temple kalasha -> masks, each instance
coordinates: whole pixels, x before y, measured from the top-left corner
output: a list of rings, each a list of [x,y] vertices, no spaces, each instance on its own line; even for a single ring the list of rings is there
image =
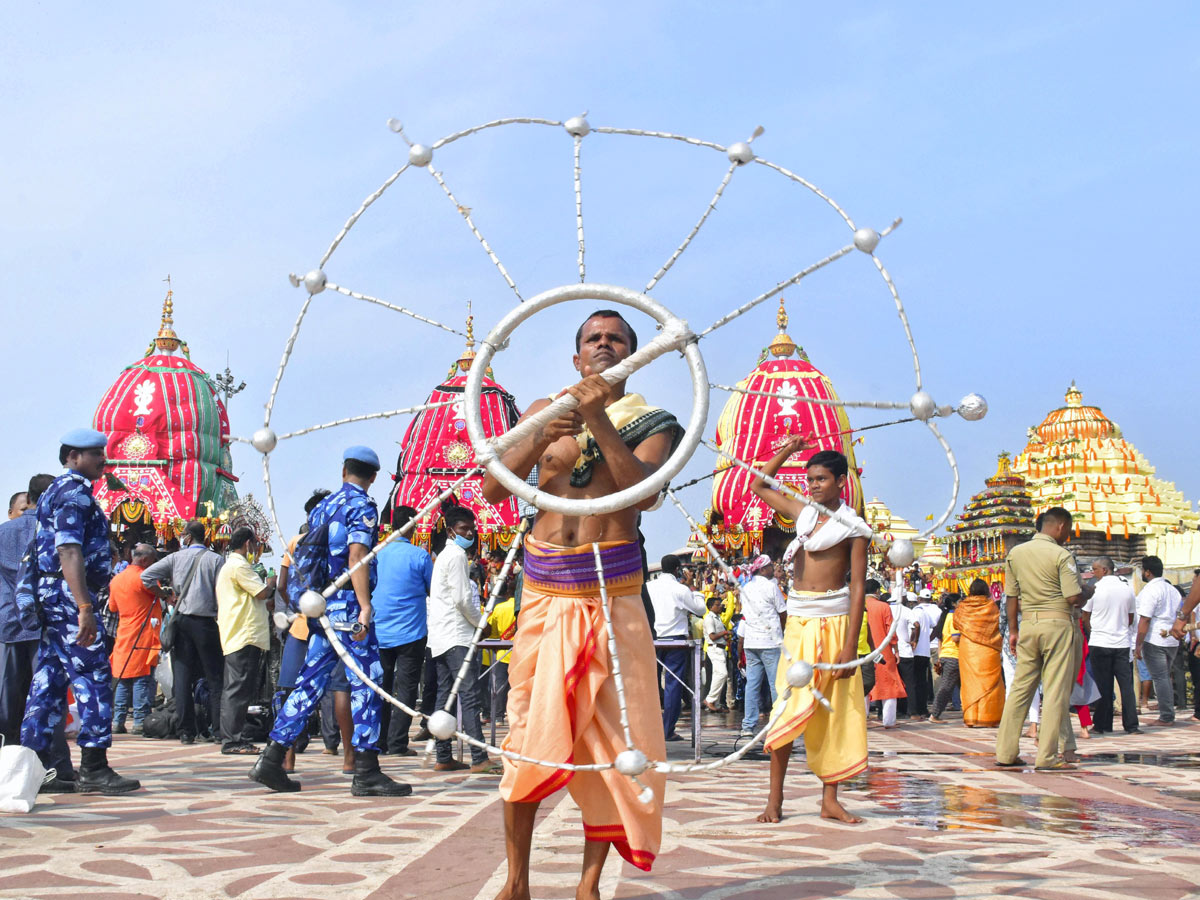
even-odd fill
[[[1034,514],[1031,493],[1024,478],[1011,469],[1009,453],[1000,453],[996,473],[986,480],[984,490],[974,495],[958,516],[958,521],[949,527],[944,547],[946,563],[936,582],[941,589],[965,594],[976,577],[988,582],[994,597],[1003,592],[1005,558],[1011,548],[1032,538],[1034,531]]]
[[[92,426],[108,435],[107,454],[110,465],[105,479],[95,485],[95,496],[112,524],[115,537],[168,541],[176,537],[188,519],[201,518],[215,537],[230,530],[231,511],[238,501],[229,448],[229,424],[226,408],[215,380],[191,361],[188,346],[174,331],[172,291],[166,292],[160,327],[142,359],[126,367],[98,402]]]
[[[1082,563],[1102,554],[1111,556],[1118,564],[1133,561],[1148,553],[1161,557],[1168,569],[1187,569],[1200,563],[1200,517],[1174,484],[1160,479],[1144,456],[1125,438],[1120,427],[1095,406],[1084,405],[1081,392],[1073,382],[1065,394],[1065,405],[1050,412],[1038,427],[1029,429],[1027,447],[1012,463],[1013,474],[1025,477],[1035,513],[1059,504],[1075,516],[1076,530],[1071,543]]]
[[[844,408],[829,404],[838,398],[830,380],[811,363],[807,355],[786,333],[788,318],[782,297],[777,317],[779,331],[760,357],[759,363],[736,387],[751,393],[735,392],[725,405],[717,424],[716,444],[747,464],[765,463],[790,436],[803,432],[817,437],[818,447],[789,458],[776,477],[781,481],[806,492],[806,460],[820,450],[836,450],[846,455],[851,469],[842,500],[858,512],[863,513],[863,493],[853,448],[853,436]],[[784,520],[749,491],[754,476],[720,456],[716,465],[710,509],[706,511],[704,525],[708,537],[719,550],[734,556],[750,556],[794,531],[794,522]]]
[[[384,509],[383,521],[387,527],[394,506],[407,505],[419,510],[445,491],[475,466],[475,454],[466,430],[466,415],[464,407],[465,385],[475,355],[472,316],[467,317],[467,348],[452,365],[446,379],[431,392],[426,403],[432,407],[420,411],[410,423],[403,438],[395,475],[396,484]],[[476,515],[481,553],[510,547],[520,521],[516,498],[509,497],[495,506],[487,502],[482,495],[482,475],[474,475],[455,491],[453,501],[471,509]],[[484,433],[489,438],[505,433],[521,416],[513,396],[492,379],[490,368],[482,382],[480,401]],[[440,517],[437,513],[422,518],[411,535],[412,542],[429,548]]]

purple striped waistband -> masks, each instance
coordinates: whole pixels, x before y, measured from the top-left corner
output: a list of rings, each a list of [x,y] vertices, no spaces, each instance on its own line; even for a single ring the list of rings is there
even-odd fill
[[[549,594],[594,595],[599,593],[599,579],[597,573],[595,556],[591,544],[575,547],[559,547],[527,539],[525,546],[525,583]],[[639,587],[642,580],[642,561],[639,545],[632,542],[610,543],[600,545],[600,559],[607,590],[616,593],[629,593]]]

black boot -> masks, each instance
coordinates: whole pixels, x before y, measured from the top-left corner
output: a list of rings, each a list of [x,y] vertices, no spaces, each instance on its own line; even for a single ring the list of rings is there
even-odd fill
[[[76,781],[62,778],[57,772],[51,770],[44,779],[39,790],[39,794],[60,793],[71,793],[76,791]]]
[[[355,772],[352,783],[352,795],[361,797],[368,796],[385,796],[396,797],[407,796],[412,793],[412,786],[394,781],[381,772],[378,762],[378,755],[376,751],[355,751]]]
[[[76,792],[83,793],[99,792],[107,795],[127,793],[141,788],[140,781],[119,776],[108,764],[106,748],[81,748],[81,762],[78,779],[75,786]]]
[[[283,767],[283,760],[288,748],[279,742],[271,741],[264,749],[249,773],[250,778],[276,792],[295,792],[301,790],[301,784],[289,778]]]

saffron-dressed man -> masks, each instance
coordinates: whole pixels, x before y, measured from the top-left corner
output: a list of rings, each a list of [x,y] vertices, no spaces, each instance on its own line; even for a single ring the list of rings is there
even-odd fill
[[[503,748],[536,758],[576,764],[611,761],[625,748],[593,550],[598,543],[624,683],[631,735],[635,746],[652,759],[666,758],[651,631],[641,599],[642,565],[637,529],[639,511],[655,503],[652,497],[635,506],[604,515],[576,517],[541,511],[526,542],[522,600],[509,672],[510,690],[507,708],[510,731]],[[626,391],[623,379],[611,385],[600,375],[636,351],[637,335],[616,310],[600,310],[590,315],[577,332],[573,364],[583,379],[567,391],[579,401],[577,409],[552,421],[506,453],[502,462],[522,479],[538,466],[540,490],[570,499],[599,498],[637,484],[663,465],[682,436],[676,418]],[[509,870],[501,899],[529,898],[528,865],[535,815],[540,801],[565,785],[581,808],[585,834],[583,869],[577,897],[598,897],[599,879],[610,845],[635,866],[649,871],[660,844],[665,776],[650,769],[639,777],[652,793],[647,803],[639,798],[640,787],[614,770],[575,773],[529,764],[514,764],[506,758],[501,786]],[[493,504],[509,494],[489,475],[484,481],[484,497]],[[538,400],[525,415],[537,413],[552,401]]]

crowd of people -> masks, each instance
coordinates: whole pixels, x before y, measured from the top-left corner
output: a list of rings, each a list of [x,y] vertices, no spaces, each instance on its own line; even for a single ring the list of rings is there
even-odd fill
[[[238,527],[220,553],[211,546],[203,523],[188,522],[174,551],[142,542],[112,546],[112,580],[98,594],[103,643],[111,668],[111,732],[142,734],[154,709],[163,709],[152,736],[219,742],[223,754],[260,755],[265,723],[282,713],[308,658],[312,631],[308,618],[294,613],[293,554],[330,491],[320,490],[305,505],[306,520],[284,554],[278,578],[261,564],[261,539],[249,526]],[[358,753],[416,756],[412,744],[430,739],[425,717],[445,705],[481,621],[487,595],[506,558],[502,548],[478,555],[475,517],[462,506],[447,509],[436,556],[402,536],[381,549],[370,589],[369,623],[377,646],[378,669],[367,674],[424,717],[417,721],[391,704],[380,705],[375,742],[370,727],[355,739],[374,693],[351,675],[329,646],[318,665],[323,682],[308,678],[310,696],[294,719],[280,767],[285,775],[295,769],[295,744],[319,733],[328,755],[342,754],[344,772],[354,773]],[[756,736],[774,704],[784,629],[788,567],[778,553],[718,562],[666,555],[644,589],[647,613],[657,639],[664,740],[684,741],[676,726],[693,690],[710,713],[735,716],[741,741]],[[862,667],[868,711],[884,729],[907,721],[945,724],[947,711],[959,712],[967,727],[998,727],[1017,674],[1004,593],[994,597],[987,583],[977,578],[965,594],[932,591],[916,568],[865,581],[865,607],[857,650],[863,656],[881,646],[879,660]],[[1185,593],[1163,577],[1162,562],[1152,555],[1141,560],[1141,592],[1103,555],[1091,564],[1089,597],[1073,605],[1072,631],[1081,637],[1069,660],[1044,660],[1037,680],[1027,679],[1017,702],[1029,708],[1018,724],[1036,738],[1042,715],[1043,685],[1062,681],[1047,701],[1058,702],[1065,691],[1081,737],[1111,734],[1116,715],[1125,734],[1139,734],[1148,710],[1156,713],[1149,725],[1167,727],[1189,702],[1200,713],[1200,644],[1193,629],[1176,639],[1171,633]],[[0,589],[3,593],[4,681],[0,688],[0,720],[6,740],[18,742],[35,669],[41,629],[13,614],[21,560],[35,535],[39,500],[56,479],[39,474],[10,499],[9,522],[0,525]],[[463,727],[482,744],[484,722],[506,716],[508,649],[472,654],[458,697]],[[519,552],[482,633],[484,638],[512,640],[518,608],[523,554]],[[70,764],[61,722],[55,723],[45,755],[48,792],[72,790],[78,775]],[[497,772],[497,764],[475,745],[469,763],[455,759],[449,739],[436,741],[436,771]],[[348,485],[374,477],[371,464],[355,473],[355,454],[373,459],[367,448],[353,448],[346,461]],[[418,511],[398,505],[389,526],[402,532]],[[695,685],[690,658],[696,641],[704,647],[701,683]],[[1066,745],[1068,728],[1047,717]]]
[[[965,594],[935,594],[915,570],[869,570],[870,527],[842,502],[849,461],[797,434],[784,442],[751,482],[754,495],[795,526],[791,542],[727,566],[666,556],[650,581],[639,525],[657,490],[624,509],[590,516],[540,510],[509,564],[503,550],[481,555],[475,515],[460,504],[443,505],[433,554],[400,535],[379,546],[380,514],[369,493],[381,466],[371,448],[353,445],[342,454],[340,486],[314,494],[276,575],[260,562],[266,536],[238,522],[219,553],[201,521],[186,524],[177,547],[135,543],[116,547],[91,487],[106,471],[105,434],[80,428],[61,438],[61,476],[36,475],[10,505],[10,521],[0,525],[0,730],[37,753],[48,771],[43,791],[124,794],[141,785],[113,771],[107,756],[114,731],[220,744],[220,753],[255,758],[248,777],[274,792],[298,792],[296,756],[317,726],[329,753],[341,753],[353,796],[404,797],[413,789],[381,771],[379,755],[415,756],[411,743],[434,739],[437,772],[500,773],[509,874],[500,898],[527,898],[529,857],[538,804],[564,786],[581,809],[585,839],[580,896],[595,896],[609,847],[635,866],[650,869],[661,839],[665,775],[651,764],[676,740],[686,692],[703,692],[705,710],[737,716],[740,741],[761,734],[770,759],[770,785],[761,823],[783,816],[783,785],[795,740],[804,739],[807,766],[822,782],[820,816],[851,824],[861,821],[839,801],[838,785],[866,769],[868,716],[890,729],[904,720],[944,724],[951,709],[970,727],[996,727],[996,765],[1019,768],[1018,742],[1029,718],[1038,726],[1037,769],[1052,772],[1074,766],[1073,709],[1086,734],[1110,734],[1118,707],[1126,734],[1173,722],[1200,670],[1194,622],[1200,574],[1185,601],[1153,555],[1140,560],[1143,587],[1138,594],[1107,556],[1093,560],[1091,579],[1081,579],[1070,550],[1071,513],[1054,506],[1039,517],[1036,537],[1009,552],[1002,593],[976,579]],[[575,333],[576,408],[552,418],[543,399],[525,413],[536,425],[502,455],[505,468],[545,493],[585,504],[640,485],[661,468],[683,435],[675,417],[600,375],[637,350],[637,335],[617,311],[597,310]],[[787,460],[806,452],[808,499],[800,500],[773,478]],[[492,759],[482,738],[485,714],[508,717],[503,760]],[[73,768],[65,737],[68,687],[74,696],[81,764]],[[396,505],[387,524],[403,536],[419,511]],[[1151,723],[1139,719],[1135,671],[1157,710]],[[383,702],[368,680],[422,714],[419,721]],[[702,641],[706,676],[695,684],[687,658]],[[511,495],[489,472],[481,489],[489,503]],[[454,731],[467,734],[471,761],[454,757]],[[473,645],[478,634],[505,642],[483,654]],[[489,590],[498,601],[484,620]]]
[[[964,595],[954,591],[934,592],[915,567],[865,581],[866,600],[858,650],[864,656],[880,647],[880,659],[863,666],[864,688],[871,717],[886,730],[908,722],[948,723],[947,711],[957,712],[966,727],[998,727],[1017,674],[1015,651],[1009,639],[1008,597],[977,577]],[[1190,708],[1200,719],[1200,646],[1193,609],[1178,619],[1184,632],[1178,639],[1171,633],[1188,592],[1164,577],[1162,560],[1150,555],[1137,561],[1142,587],[1136,592],[1128,570],[1118,575],[1112,558],[1099,556],[1081,582],[1079,601],[1068,613],[1080,637],[1079,658],[1067,665],[1069,706],[1079,738],[1113,733],[1114,716],[1125,734],[1142,734],[1142,727],[1171,727],[1179,708]],[[787,589],[784,563],[762,556],[730,560],[732,575],[716,562],[688,563],[672,555],[662,559],[662,574],[648,584],[659,620],[672,625],[656,628],[658,638],[689,637],[703,642],[702,704],[710,713],[740,713],[741,740],[755,736],[775,700],[774,679],[784,638],[778,620]],[[680,739],[673,728],[692,672],[681,660],[687,649],[659,652],[671,673],[663,711],[668,740]],[[1034,685],[1023,724],[1027,735],[1036,739],[1041,718],[1044,671]]]
[[[329,754],[342,753],[345,772],[356,774],[354,793],[408,793],[379,774],[376,753],[410,757],[411,717],[379,700],[336,656],[319,628],[295,610],[294,558],[306,532],[321,530],[324,554],[352,566],[374,543],[374,506],[362,498],[379,465],[372,451],[359,447],[347,451],[341,491],[316,491],[305,506],[306,520],[283,557],[278,577],[262,565],[263,538],[247,525],[237,526],[218,552],[202,522],[187,522],[175,547],[113,542],[88,490],[62,499],[64,488],[83,485],[103,436],[84,430],[63,437],[85,447],[66,446],[67,476],[38,475],[10,502],[9,520],[0,525],[0,632],[3,666],[0,687],[0,730],[6,741],[36,748],[49,772],[42,789],[49,793],[90,789],[94,767],[73,768],[66,742],[66,684],[72,688],[85,763],[109,746],[112,733],[218,743],[222,754],[259,756],[266,731],[286,740],[284,772],[294,770],[296,741],[318,731]],[[367,605],[354,598],[363,626],[345,633],[347,648],[371,678],[426,715],[445,705],[483,614],[483,592],[505,562],[502,550],[477,559],[474,514],[456,506],[444,514],[448,538],[434,560],[429,552],[401,536],[381,549],[368,577]],[[94,601],[77,605],[86,622],[67,623],[46,603],[21,601],[22,582],[30,582],[29,549],[47,558],[78,536],[86,550],[83,576]],[[494,692],[503,711],[508,652],[473,657],[459,694],[465,730],[481,741],[484,698]],[[516,578],[508,578],[483,628],[484,637],[512,638]],[[450,740],[438,740],[437,771],[496,772],[496,764],[475,747],[471,765],[452,758]],[[135,790],[138,782],[110,776],[98,788],[111,794]],[[398,505],[389,524],[402,531],[418,511]],[[47,562],[38,580],[46,591],[56,566]],[[69,552],[61,563],[62,582],[71,577]],[[422,718],[414,740],[430,738]]]

